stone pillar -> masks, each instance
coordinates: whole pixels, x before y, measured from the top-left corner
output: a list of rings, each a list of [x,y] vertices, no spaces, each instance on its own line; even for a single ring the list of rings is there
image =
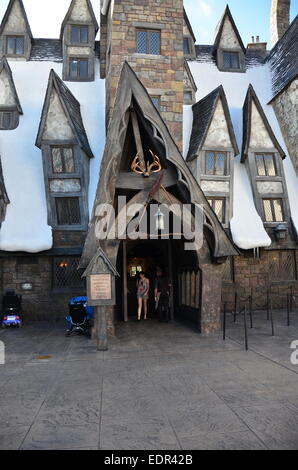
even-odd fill
[[[271,15],[270,27],[271,29],[271,42],[272,48],[282,36],[288,28],[290,23],[290,10],[291,0],[272,0]]]
[[[209,263],[200,265],[202,276],[201,306],[201,313],[200,330],[203,335],[207,335],[221,331],[221,305],[222,283],[222,265],[211,264]]]

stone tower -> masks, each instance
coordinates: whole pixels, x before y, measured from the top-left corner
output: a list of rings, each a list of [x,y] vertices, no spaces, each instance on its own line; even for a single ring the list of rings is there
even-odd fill
[[[271,20],[270,24],[271,30],[271,43],[273,48],[277,42],[283,35],[288,28],[290,23],[290,12],[291,0],[272,0],[271,15]]]
[[[139,78],[159,110],[171,133],[177,145],[182,149],[182,130],[184,75],[184,57],[183,42],[185,22],[183,4],[183,0],[128,0],[124,2],[120,0],[101,0],[101,77],[106,78],[107,120],[108,125],[113,109],[120,74],[124,61],[127,61]]]

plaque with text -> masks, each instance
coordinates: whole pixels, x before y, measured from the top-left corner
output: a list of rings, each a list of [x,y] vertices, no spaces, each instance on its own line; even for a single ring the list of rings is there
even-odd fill
[[[90,276],[90,301],[107,301],[112,300],[113,295],[112,292],[112,274],[94,274]]]

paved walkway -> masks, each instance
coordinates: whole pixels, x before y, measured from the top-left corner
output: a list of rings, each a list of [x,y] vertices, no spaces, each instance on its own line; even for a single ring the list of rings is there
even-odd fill
[[[285,326],[285,315],[279,315],[274,339],[270,335],[270,327],[264,313],[256,314],[255,329],[250,331],[250,352],[243,350],[243,329],[241,324],[235,325],[228,318],[228,337],[225,344],[220,337],[204,338],[187,326],[175,323],[168,326],[152,321],[119,325],[117,339],[111,340],[109,352],[96,353],[94,342],[81,337],[65,338],[63,334],[64,325],[41,323],[27,325],[21,330],[0,330],[0,339],[6,343],[6,366],[0,366],[0,449],[187,449],[298,449],[298,367],[290,364],[290,342],[298,338],[298,315],[289,328]],[[50,356],[42,361],[39,356]]]

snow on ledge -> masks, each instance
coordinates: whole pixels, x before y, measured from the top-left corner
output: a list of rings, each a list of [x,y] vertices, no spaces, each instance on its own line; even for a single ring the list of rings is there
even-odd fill
[[[240,159],[238,157],[235,161],[234,194],[234,215],[230,223],[232,236],[234,243],[241,249],[246,250],[263,247],[269,247],[272,242],[264,227],[262,220],[258,214],[255,207],[252,191],[249,179],[244,165],[240,163]]]

